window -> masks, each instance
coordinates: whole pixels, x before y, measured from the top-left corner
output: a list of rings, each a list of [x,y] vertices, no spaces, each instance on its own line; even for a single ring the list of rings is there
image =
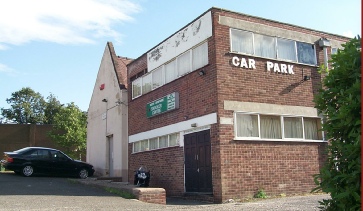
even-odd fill
[[[132,97],[135,98],[141,95],[141,84],[142,80],[141,79],[143,78],[139,78],[135,80],[132,83]]]
[[[247,114],[237,113],[237,119],[236,117],[237,123],[237,136],[240,137],[259,137],[258,131],[259,133],[258,126],[258,117],[257,115],[253,115]]]
[[[182,76],[186,74],[191,71],[190,55],[190,51],[188,51],[186,52],[178,57],[177,56],[177,61],[178,77]]]
[[[276,58],[276,42],[274,38],[272,37],[257,34],[256,33],[254,37],[255,51],[255,55],[262,57],[271,58]]]
[[[177,73],[176,65],[174,64],[176,64],[175,60],[174,60],[166,64],[165,65],[165,83],[168,83],[176,79],[178,74]]]
[[[297,60],[296,58],[295,43],[294,41],[285,39],[277,38],[277,58],[279,59],[292,61],[296,62]]]
[[[179,143],[179,134],[176,133],[174,134],[169,135],[169,146],[177,146]]]
[[[52,159],[58,160],[62,160],[64,161],[68,159],[65,155],[58,151],[50,151]]]
[[[255,114],[244,113],[242,112],[236,112],[235,115],[235,139],[256,140],[295,140],[323,140],[322,132],[318,132],[321,128],[321,118],[290,116],[273,115]]]
[[[202,67],[208,64],[208,42],[205,42],[192,49],[188,50],[182,54],[176,57],[172,60],[151,71],[146,75],[144,75],[136,80],[132,81],[132,99],[136,98],[153,90],[165,84],[169,83],[178,78]]]
[[[163,137],[159,137],[159,148],[164,148],[168,146],[168,136],[161,136]]]
[[[208,47],[207,42],[206,42],[192,50],[192,60],[193,64],[192,65],[192,69],[195,70],[200,68],[208,64]]]
[[[316,63],[316,59],[314,45],[306,43],[298,42],[296,42],[297,48],[298,62],[301,63],[315,65]]]
[[[146,76],[142,77],[142,94],[145,94],[151,91],[152,89],[152,74],[147,74],[149,75],[144,75]]]
[[[141,152],[151,150],[155,150],[170,147],[178,146],[179,144],[179,133],[174,133],[168,135],[156,137],[139,141],[134,142],[133,145],[133,153]]]
[[[331,54],[337,54],[338,50],[338,48],[331,48]]]
[[[163,69],[164,68],[160,67],[158,68],[152,72],[152,89],[155,89],[163,85]]]
[[[230,29],[231,43],[231,51],[246,54],[267,58],[277,59],[290,61],[304,64],[313,65],[317,64],[316,58],[315,45],[307,43],[299,42],[294,40],[286,39],[264,35],[235,29]]]
[[[140,152],[141,150],[141,141],[133,143],[133,152]]]
[[[304,131],[305,139],[312,140],[317,140],[322,139],[321,133],[320,135],[318,132],[318,128],[321,128],[321,121],[318,121],[318,119],[310,118],[304,118]]]
[[[30,157],[39,158],[43,158],[41,159],[48,158],[49,158],[49,155],[48,150],[37,150],[33,151],[30,155]]]
[[[149,148],[150,150],[155,149],[159,148],[158,147],[158,138],[152,138],[154,139],[150,139],[149,142]]]
[[[249,54],[253,55],[252,54],[254,53],[253,46],[253,34],[250,32],[243,31],[241,30],[237,30],[231,29],[231,35],[232,39],[231,40],[232,52],[239,52]]]
[[[260,128],[261,134],[261,138],[272,139],[280,139],[282,138],[281,129],[281,124],[280,117],[278,116],[270,116],[260,115],[260,122],[261,126]]]
[[[303,134],[302,119],[301,117],[284,117],[284,130],[285,138],[303,138]]]
[[[143,140],[142,142],[141,140],[140,147],[140,151],[145,151],[149,149],[148,142],[148,140]]]

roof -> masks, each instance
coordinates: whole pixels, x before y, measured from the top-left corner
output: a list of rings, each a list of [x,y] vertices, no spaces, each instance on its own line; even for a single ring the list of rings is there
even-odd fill
[[[107,45],[110,51],[112,61],[115,69],[114,69],[121,89],[122,88],[126,88],[126,90],[128,86],[127,81],[127,69],[126,65],[130,63],[130,62],[134,60],[126,57],[117,56],[114,49],[112,42],[107,42]]]

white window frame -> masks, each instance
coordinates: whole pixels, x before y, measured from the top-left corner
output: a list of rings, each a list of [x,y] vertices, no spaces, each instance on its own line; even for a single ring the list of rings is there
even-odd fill
[[[267,141],[289,141],[310,142],[325,142],[325,139],[323,131],[321,131],[322,119],[319,117],[302,116],[294,115],[269,114],[249,112],[243,112],[239,111],[234,113],[233,117],[234,121],[234,140],[246,140]],[[237,131],[238,127],[237,122],[237,114],[256,115],[257,115],[258,123],[258,137],[242,137],[244,136],[238,137],[237,135]],[[276,116],[280,117],[280,121],[281,133],[282,138],[280,139],[275,139],[261,138],[261,122],[260,117],[261,115],[266,116]],[[303,138],[285,138],[284,123],[284,117],[297,117],[302,119]],[[317,125],[317,130],[318,136],[322,138],[322,139],[317,140],[305,139],[304,117],[306,118],[310,118],[318,120],[320,119],[320,123],[321,124]]]
[[[154,137],[147,139],[140,140],[132,143],[132,153],[138,153],[148,151],[150,151],[162,149],[173,147],[177,147],[180,146],[180,134],[178,133],[173,133],[171,134],[164,135],[162,136]],[[153,149],[150,149],[150,140],[157,138],[157,148]],[[176,135],[176,145],[170,146],[170,138],[172,135]],[[163,137],[166,136],[166,142],[167,146],[160,146],[160,137]],[[147,147],[143,150],[141,146],[143,145],[141,145],[143,141],[147,141]],[[136,146],[140,146],[137,149],[140,151],[136,151],[136,147]]]
[[[147,93],[153,91],[153,90],[163,86],[164,85],[178,79],[179,78],[183,76],[191,73],[198,69],[199,69],[205,66],[209,63],[208,47],[208,43],[207,40],[205,40],[192,48],[184,52],[178,56],[158,67],[152,70],[147,74],[138,78],[133,81],[132,82],[132,99],[134,99]],[[202,64],[201,67],[194,68],[193,65],[193,50],[199,47],[204,46],[202,45],[206,45],[207,50],[206,57],[206,64]],[[178,58],[188,53],[189,53],[189,58],[188,63],[189,67],[188,72],[183,72],[181,75],[178,69]],[[167,73],[166,72],[166,65],[168,65],[172,62],[174,62],[174,70],[173,70],[176,75],[175,76],[172,80],[168,81],[166,81],[166,77]],[[161,72],[162,78],[162,83],[160,86],[154,87],[153,79],[154,77],[154,71],[160,70],[158,69],[161,68],[162,74]],[[143,89],[144,85],[143,78],[146,77],[151,77],[151,90],[147,92],[146,93]],[[134,83],[140,83],[141,89],[141,94],[136,96],[134,96]],[[140,80],[141,82],[138,81]]]
[[[142,77],[138,78],[133,81],[132,82],[132,99],[134,99],[142,95],[142,78],[140,78]],[[140,94],[135,96],[134,95],[134,85],[135,83],[139,83],[138,84],[140,88]]]
[[[312,43],[307,43],[281,37],[277,37],[261,34],[248,31],[239,29],[231,28],[230,29],[230,51],[234,53],[249,55],[252,55],[258,57],[271,59],[275,59],[281,61],[286,61],[305,65],[316,66],[317,64],[316,46]],[[245,52],[241,52],[235,51],[233,49],[232,30],[239,31],[240,31],[253,34],[252,35],[252,52],[254,53],[250,54]],[[275,42],[275,51],[274,56],[273,58],[256,55],[255,42],[255,34],[256,34],[273,38]],[[309,44],[313,46],[314,48],[314,55],[315,61],[314,59],[315,64],[303,63],[299,62],[298,57],[298,55],[297,42]],[[295,59],[294,60],[279,58],[278,45],[278,39],[292,41],[294,42],[294,50],[295,56],[294,54]]]

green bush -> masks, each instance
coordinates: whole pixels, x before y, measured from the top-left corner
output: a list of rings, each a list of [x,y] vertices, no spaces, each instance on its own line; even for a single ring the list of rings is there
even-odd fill
[[[319,186],[312,191],[317,191],[321,190],[331,195],[331,199],[320,202],[323,206],[322,209],[327,210],[360,210],[361,204],[360,190],[361,188],[361,88],[361,38],[359,37],[351,40],[343,45],[344,50],[338,50],[337,54],[332,56],[331,64],[333,68],[327,74],[323,81],[323,87],[319,92],[315,99],[316,107],[324,116],[323,130],[326,134],[327,141],[329,140],[327,156],[327,160],[325,164],[318,175],[315,175],[315,183]]]
[[[254,194],[254,198],[267,198],[267,194],[266,193],[263,189],[259,189],[255,195]]]

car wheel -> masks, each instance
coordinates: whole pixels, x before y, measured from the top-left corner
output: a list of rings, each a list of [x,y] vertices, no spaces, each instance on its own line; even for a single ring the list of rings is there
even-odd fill
[[[33,167],[31,165],[28,165],[24,166],[22,170],[22,174],[27,177],[29,177],[33,175],[34,171]]]
[[[79,177],[82,179],[86,179],[88,176],[88,170],[84,168],[82,168],[79,172]]]

